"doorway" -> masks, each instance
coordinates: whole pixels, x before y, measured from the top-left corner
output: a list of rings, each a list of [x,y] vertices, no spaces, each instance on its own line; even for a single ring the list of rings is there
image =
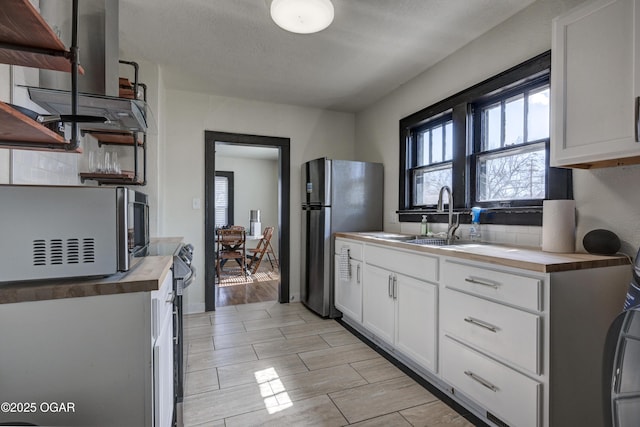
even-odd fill
[[[205,311],[214,311],[216,306],[215,277],[216,277],[215,264],[215,204],[216,156],[216,143],[220,143],[248,147],[272,147],[278,150],[277,231],[276,238],[279,251],[279,260],[280,280],[278,292],[278,301],[282,303],[289,301],[289,291],[290,279],[289,275],[290,247],[289,231],[290,227],[290,140],[286,138],[250,135],[210,131],[205,131],[205,293]]]

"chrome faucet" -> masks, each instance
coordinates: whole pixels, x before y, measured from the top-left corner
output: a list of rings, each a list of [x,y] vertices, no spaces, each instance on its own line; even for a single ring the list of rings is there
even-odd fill
[[[451,244],[456,238],[455,233],[459,225],[459,214],[455,212],[456,220],[454,225],[453,220],[453,197],[451,189],[447,185],[440,188],[437,205],[437,212],[444,212],[443,194],[446,190],[448,197],[448,219],[447,240],[447,244]]]

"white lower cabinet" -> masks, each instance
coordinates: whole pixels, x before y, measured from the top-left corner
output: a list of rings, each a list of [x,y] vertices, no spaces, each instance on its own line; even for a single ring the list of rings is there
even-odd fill
[[[542,394],[542,384],[523,375],[469,347],[460,343],[445,335],[441,343],[441,372],[442,378],[456,389],[460,390],[487,409],[487,417],[495,423],[498,419],[509,426],[530,427],[536,427],[540,425],[540,414]]]
[[[334,284],[335,306],[339,310],[346,316],[360,324],[362,323],[362,290],[363,274],[362,257],[363,245],[356,242],[347,241],[343,239],[336,239],[335,248],[336,250],[334,262],[335,269]],[[349,263],[349,274],[347,278],[340,274],[340,267],[341,253],[344,246],[348,249]]]
[[[593,268],[558,269],[554,264],[533,266],[557,271],[546,272],[474,260],[472,255],[466,258],[410,250],[382,244],[336,239],[336,266],[339,248],[348,247],[352,258],[350,280],[341,280],[336,276],[336,305],[345,315],[345,321],[376,343],[384,350],[447,393],[486,423],[503,427],[547,427],[566,426],[599,427],[605,424],[602,394],[603,349],[609,325],[622,308],[631,273],[628,265]]]
[[[173,415],[173,370],[172,275],[169,271],[159,290],[4,304],[0,304],[0,336],[4,337],[0,349],[0,402],[35,402],[38,406],[44,402],[63,403],[72,409],[57,412],[40,410],[21,413],[0,413],[0,423],[30,422],[34,425],[100,427],[142,426],[147,427],[171,427]]]
[[[174,384],[173,369],[173,349],[174,335],[172,310],[173,312],[173,304],[172,277],[169,273],[165,282],[153,298],[154,310],[154,317],[153,321],[154,327],[158,332],[153,344],[153,391],[154,413],[154,427],[171,426],[173,415]]]
[[[378,338],[422,367],[431,372],[437,372],[437,285],[398,272],[402,270],[402,262],[398,263],[398,258],[406,255],[409,260],[415,261],[413,257],[422,255],[394,251],[376,247],[367,246],[365,250],[365,258],[363,296],[363,326]],[[382,264],[395,264],[398,269],[394,271],[384,267],[370,264],[369,252],[377,255],[371,259]],[[427,262],[418,264],[417,268],[429,266]],[[388,250],[387,257],[383,252]]]
[[[436,285],[399,274],[396,274],[396,281],[397,288],[396,295],[396,326],[395,345],[397,349],[430,371],[437,372],[437,352],[438,294]]]
[[[349,268],[350,272],[348,279],[341,277],[337,268],[335,274],[335,307],[345,315],[362,324],[362,278],[363,274],[361,261],[351,260]],[[339,256],[335,255],[336,266],[339,261]]]
[[[394,276],[393,272],[371,265],[366,265],[364,278],[365,282],[365,286],[363,296],[363,323],[366,328],[380,339],[390,345],[394,345],[395,331],[395,301],[393,297]]]

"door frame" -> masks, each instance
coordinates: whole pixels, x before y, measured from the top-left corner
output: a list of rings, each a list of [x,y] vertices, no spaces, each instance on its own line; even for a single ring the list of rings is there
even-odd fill
[[[279,173],[278,186],[278,240],[280,280],[278,299],[280,303],[289,302],[290,290],[290,168],[290,138],[251,135],[212,131],[205,131],[205,255],[205,311],[215,311],[215,234],[209,231],[215,229],[215,202],[213,198],[215,190],[215,142],[223,142],[227,144],[246,146],[271,147],[279,149],[278,169]]]

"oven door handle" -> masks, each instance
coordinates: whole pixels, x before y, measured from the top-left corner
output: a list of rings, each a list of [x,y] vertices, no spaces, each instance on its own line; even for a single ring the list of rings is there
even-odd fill
[[[176,296],[176,294],[174,291],[170,291],[168,295],[168,298],[164,301],[169,304],[173,304],[175,300]]]
[[[193,282],[196,277],[196,268],[192,266],[191,268],[190,266],[191,272],[191,273],[183,282],[183,289],[187,287]]]

